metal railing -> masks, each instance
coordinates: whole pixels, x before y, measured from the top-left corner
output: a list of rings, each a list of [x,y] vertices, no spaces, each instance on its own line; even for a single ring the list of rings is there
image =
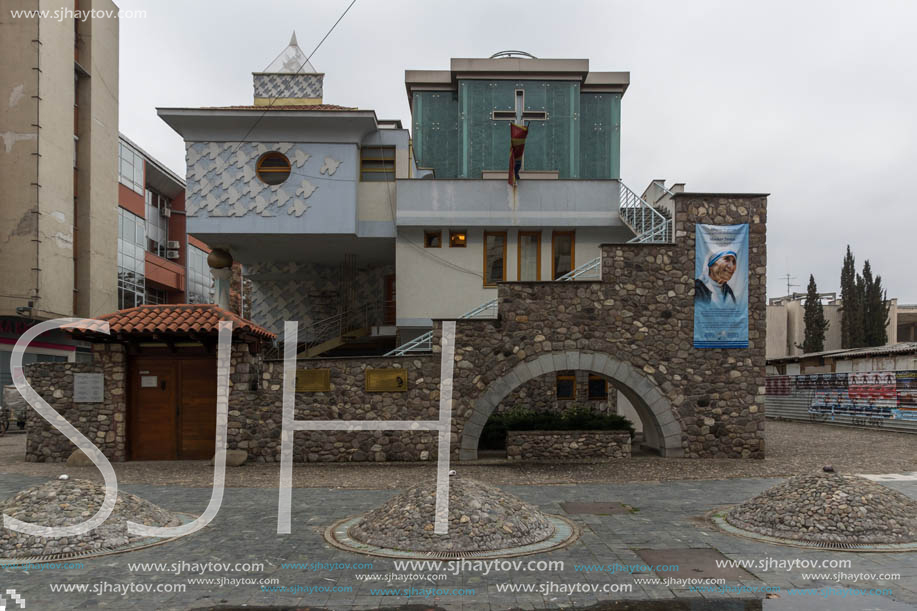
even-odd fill
[[[414,352],[430,352],[432,348],[433,331],[431,330],[388,352],[383,356],[401,356]],[[597,269],[596,277],[600,277],[601,257],[598,257],[557,278],[557,281],[571,281],[590,273],[595,273]],[[498,299],[493,299],[461,315],[458,319],[496,318],[498,311]]]
[[[599,279],[601,275],[600,273],[601,267],[601,257],[597,257],[561,276],[556,279],[558,281],[571,281],[582,277],[588,274],[592,277]]]
[[[309,328],[304,330],[303,337],[307,338],[305,342],[306,349],[310,348],[353,331],[383,324],[386,307],[385,302],[370,302],[343,312],[338,313],[314,323]]]
[[[415,352],[430,352],[432,348],[433,331],[431,330],[417,337],[385,354],[384,356],[402,356],[408,353]],[[498,304],[497,299],[493,299],[461,315],[458,319],[470,319],[479,318],[483,319],[492,318],[496,318],[498,310]]]
[[[619,215],[626,225],[634,232],[635,236],[627,243],[664,243],[671,242],[672,232],[672,220],[648,203],[623,183],[619,181]]]

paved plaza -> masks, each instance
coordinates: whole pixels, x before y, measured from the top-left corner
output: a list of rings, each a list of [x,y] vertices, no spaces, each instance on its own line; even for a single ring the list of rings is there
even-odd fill
[[[738,503],[783,480],[775,478],[601,484],[508,486],[504,489],[549,513],[564,514],[582,529],[581,537],[567,549],[510,560],[563,561],[550,570],[458,570],[396,567],[392,559],[362,556],[335,549],[325,542],[321,532],[335,520],[371,509],[393,496],[397,490],[373,490],[302,488],[293,490],[293,534],[276,535],[277,491],[271,489],[227,488],[220,513],[206,529],[170,543],[128,553],[82,560],[83,569],[2,570],[3,587],[16,589],[30,609],[185,609],[286,608],[371,609],[419,605],[418,609],[517,609],[586,607],[608,601],[636,600],[669,601],[669,606],[641,608],[679,608],[677,602],[709,598],[713,609],[754,608],[762,598],[767,609],[917,609],[917,553],[886,554],[811,550],[765,544],[720,533],[703,520],[716,507]],[[126,484],[122,488],[169,509],[200,514],[210,498],[210,489]],[[746,592],[697,592],[673,579],[725,577],[727,586],[746,588]],[[608,502],[628,508],[604,514],[565,513],[562,503]],[[0,482],[0,498],[44,480],[38,477],[6,474]],[[849,560],[849,566],[841,569],[787,568],[787,562]],[[258,571],[190,569],[192,563],[262,564]],[[125,584],[153,588],[187,585],[183,593],[118,593]],[[917,499],[917,480],[903,476],[882,483]],[[649,564],[679,564],[679,571],[611,571],[615,564],[630,567]],[[50,584],[90,584],[87,592],[53,593]],[[716,568],[715,559],[751,560],[753,568]],[[842,594],[845,588],[892,590],[890,596]],[[597,586],[620,591],[607,593],[564,592],[562,588]],[[833,588],[834,594],[789,594],[790,588]],[[378,589],[414,588],[416,596],[380,595]],[[849,573],[843,579],[814,578],[806,573]],[[900,574],[890,580],[862,579],[862,574]],[[528,585],[534,592],[508,592],[507,584]],[[276,578],[268,593],[252,581]],[[225,585],[188,580],[226,578]],[[136,567],[133,563],[162,563],[164,567]],[[779,586],[780,590],[765,594],[763,586]],[[371,563],[357,570],[353,563]],[[455,588],[464,594],[442,593]]]

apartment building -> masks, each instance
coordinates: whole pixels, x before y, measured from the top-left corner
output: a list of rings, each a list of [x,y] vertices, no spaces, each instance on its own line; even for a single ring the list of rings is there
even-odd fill
[[[148,304],[210,303],[212,282],[206,260],[210,250],[202,241],[186,234],[185,181],[122,134],[119,141],[118,171],[117,310]]]
[[[0,54],[3,66],[0,78],[0,180],[3,187],[0,206],[0,383],[9,383],[9,354],[19,335],[39,321],[61,317],[86,316],[113,311],[117,306],[117,262],[115,245],[118,225],[117,191],[118,123],[118,24],[116,19],[61,19],[14,15],[12,11],[50,9],[118,10],[110,0],[65,1],[50,3],[37,0],[8,0],[0,14]],[[28,349],[24,362],[40,360],[75,360],[83,346],[61,333],[48,333]]]

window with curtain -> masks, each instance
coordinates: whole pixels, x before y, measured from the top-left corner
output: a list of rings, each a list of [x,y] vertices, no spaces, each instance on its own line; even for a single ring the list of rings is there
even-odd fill
[[[575,247],[574,232],[564,232],[554,231],[552,238],[552,279],[556,279],[573,270],[574,266],[574,259]]]
[[[523,281],[535,281],[540,280],[540,256],[541,232],[524,232],[520,231],[518,235],[518,280]]]
[[[484,259],[484,282],[485,286],[493,286],[498,282],[505,281],[506,261],[506,232],[484,232],[484,239],[485,248]]]

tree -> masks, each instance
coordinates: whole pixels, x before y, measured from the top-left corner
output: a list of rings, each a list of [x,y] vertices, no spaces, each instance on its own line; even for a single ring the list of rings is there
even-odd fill
[[[887,339],[886,327],[888,320],[889,304],[886,298],[886,292],[881,285],[881,276],[873,276],[870,264],[868,260],[863,263],[863,291],[860,296],[863,312],[863,346],[869,347],[886,345]]]
[[[823,307],[819,296],[814,276],[810,275],[804,309],[804,318],[805,334],[802,348],[805,353],[820,352],[824,350],[825,333],[830,323],[826,320]]]
[[[887,342],[886,326],[888,321],[889,304],[885,290],[881,287],[881,276],[874,277],[868,260],[864,262],[862,275],[856,273],[854,257],[848,244],[841,275],[841,332],[842,348],[852,348],[880,346]]]
[[[842,303],[841,314],[841,348],[853,348],[862,346],[862,314],[859,302],[859,292],[857,288],[857,276],[855,268],[855,260],[850,247],[848,243],[843,265],[840,282]]]

